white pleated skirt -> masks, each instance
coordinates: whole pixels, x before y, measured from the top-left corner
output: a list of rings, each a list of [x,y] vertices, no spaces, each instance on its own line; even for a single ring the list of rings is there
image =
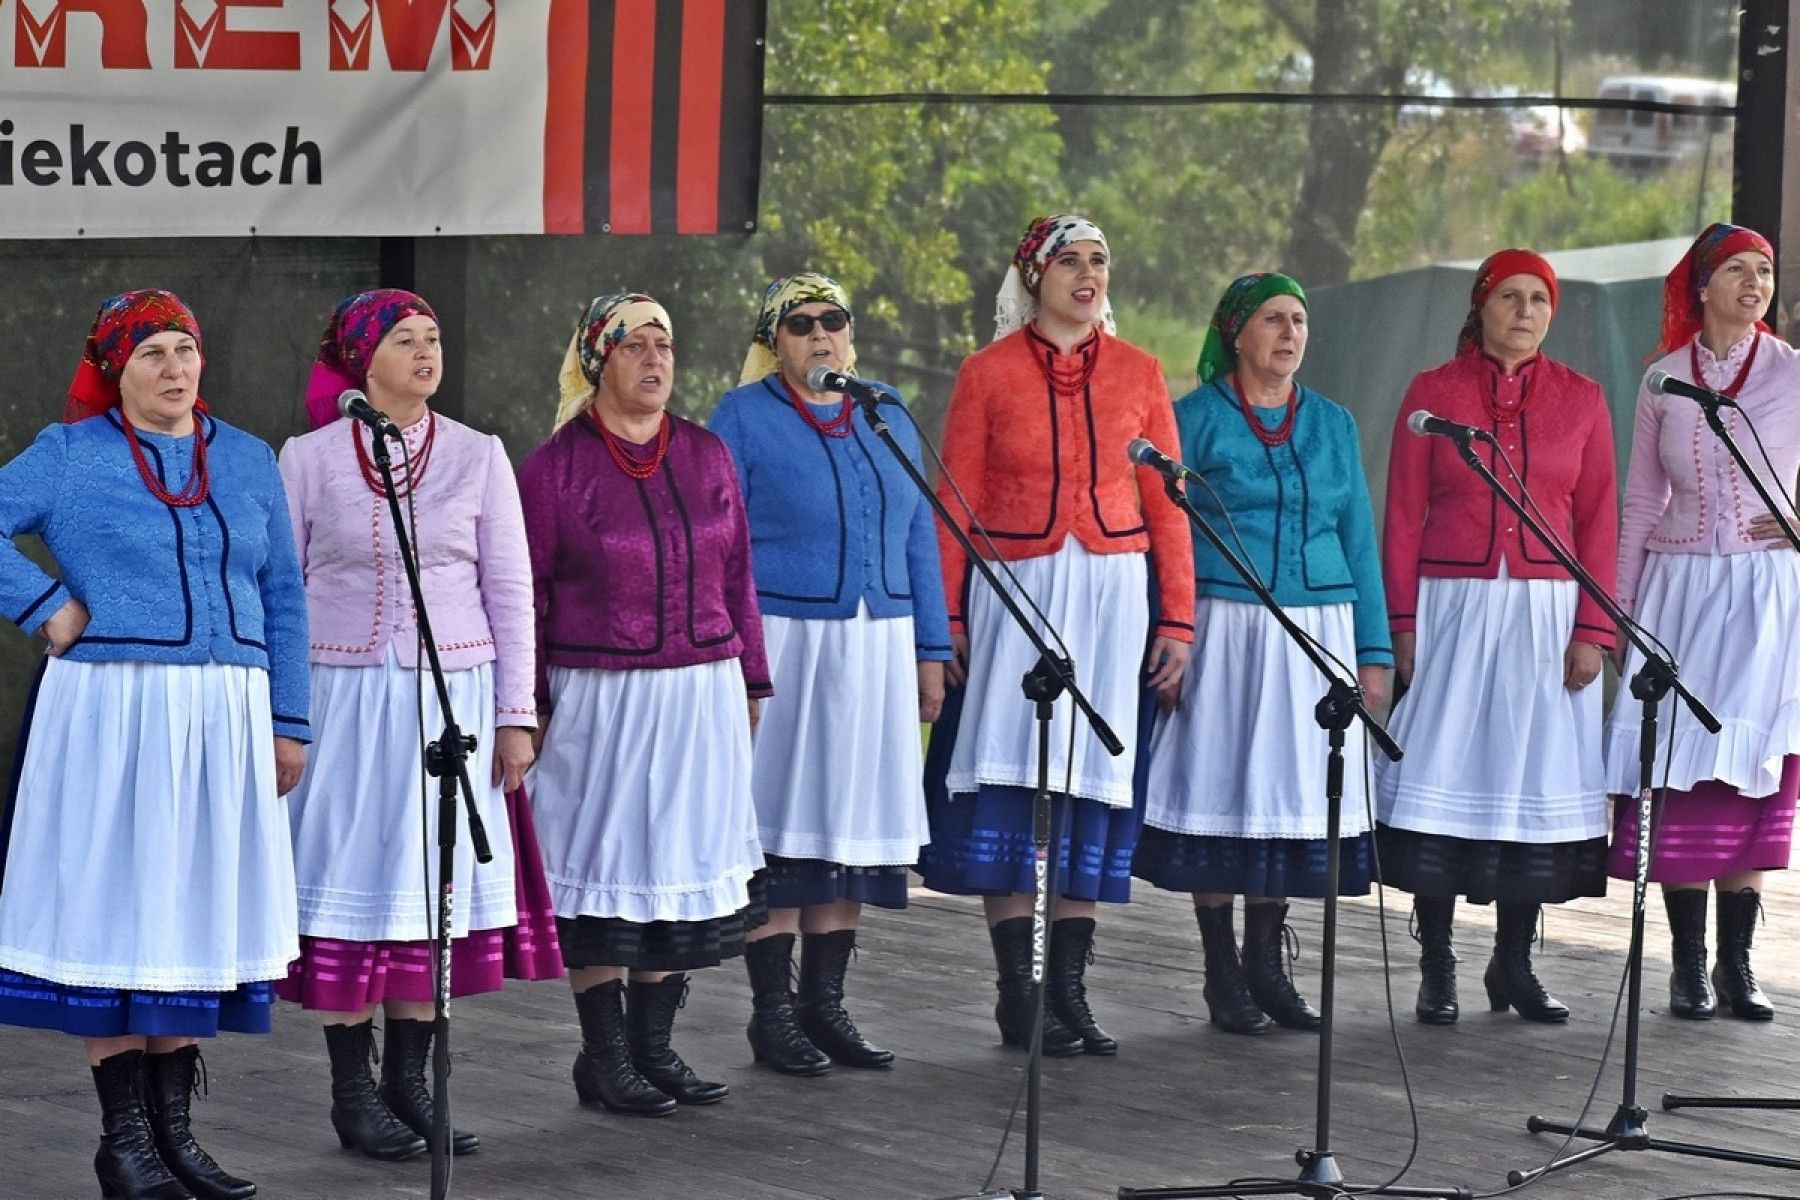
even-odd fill
[[[1466,839],[1535,843],[1582,841],[1604,836],[1608,823],[1601,747],[1601,681],[1575,692],[1564,686],[1564,657],[1572,636],[1579,592],[1574,580],[1457,579],[1421,579],[1414,682],[1394,712],[1389,730],[1406,752],[1400,763],[1374,756],[1379,820],[1394,828]]]
[[[753,788],[761,842],[765,853],[856,866],[911,865],[929,837],[924,801],[914,625],[911,617],[873,619],[861,605],[850,620],[819,620],[764,616],[763,628],[775,695],[767,702],[753,743]]]
[[[1683,684],[1710,708],[1723,724],[1718,736],[1707,733],[1673,694],[1660,705],[1655,782],[1660,788],[1668,764],[1668,787],[1685,790],[1705,780],[1720,780],[1753,799],[1778,791],[1784,756],[1800,752],[1800,554],[1784,549],[1732,555],[1648,554],[1634,616],[1674,652]],[[1640,703],[1621,687],[1604,731],[1606,783],[1613,794],[1637,794]],[[1634,648],[1628,656],[1623,677],[1628,680],[1643,663]],[[1674,727],[1672,760],[1667,749],[1671,721]]]
[[[1195,604],[1195,642],[1176,712],[1160,714],[1150,742],[1145,824],[1176,833],[1241,838],[1323,839],[1327,834],[1326,769],[1328,737],[1315,721],[1314,709],[1330,685],[1261,605],[1203,596]],[[1350,604],[1290,607],[1286,613],[1354,672],[1357,642]],[[1347,732],[1340,836],[1348,839],[1368,831],[1365,740],[1358,723]]]
[[[438,781],[425,773],[419,735],[436,740],[444,724],[432,678],[401,666],[391,646],[384,664],[372,667],[313,665],[311,672],[312,720],[316,738],[302,783],[288,796],[302,935],[356,941],[420,941],[436,934],[431,918],[439,877]],[[476,863],[465,808],[459,800],[453,876],[452,935],[516,925],[513,850],[503,791],[491,783],[495,732],[492,663],[445,674],[458,723],[478,741],[466,765],[494,858],[488,865]]]
[[[557,917],[597,916],[636,922],[709,920],[736,913],[748,903],[747,881],[763,864],[751,787],[751,752],[744,684],[739,661],[731,659],[682,668],[615,671],[553,667],[550,672],[553,715],[528,783],[548,880]]]
[[[298,950],[292,859],[285,801],[277,796],[267,672],[245,666],[68,661],[49,661],[38,695],[22,771],[0,910],[0,966],[64,985],[161,991],[232,991],[242,983],[282,978]]]
[[[1148,639],[1147,559],[1142,553],[1093,554],[1071,536],[1056,553],[1008,562],[1022,586],[1065,640],[1079,686],[1126,746],[1123,755],[1111,757],[1068,698],[1056,702],[1050,737],[1050,780],[1053,789],[1096,800],[1118,809],[1131,807],[1137,718]],[[945,782],[950,794],[975,793],[982,784],[1036,788],[1038,776],[1035,706],[1021,692],[1022,677],[1036,665],[1039,657],[991,590],[976,580],[967,603],[970,657],[965,706]],[[1072,761],[1070,755],[1071,721],[1074,733]]]

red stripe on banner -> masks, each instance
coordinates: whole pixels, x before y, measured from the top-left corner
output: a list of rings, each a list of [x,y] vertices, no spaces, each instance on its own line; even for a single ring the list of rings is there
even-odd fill
[[[727,0],[687,0],[683,13],[679,139],[677,170],[677,234],[718,233],[722,84]]]
[[[572,234],[584,232],[585,124],[588,59],[587,0],[552,0],[548,21],[546,65],[547,89],[544,128],[544,233]]]
[[[610,232],[617,234],[646,234],[652,231],[651,191],[655,66],[654,48],[658,0],[617,0],[612,77],[612,123],[609,171],[610,191]]]

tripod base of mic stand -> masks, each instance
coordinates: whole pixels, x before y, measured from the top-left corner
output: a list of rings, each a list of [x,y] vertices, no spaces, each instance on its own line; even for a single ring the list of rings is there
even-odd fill
[[[1783,1169],[1800,1170],[1800,1159],[1739,1151],[1693,1143],[1671,1141],[1651,1136],[1648,1130],[1648,1112],[1641,1107],[1621,1106],[1604,1130],[1559,1123],[1534,1115],[1527,1119],[1526,1128],[1533,1133],[1542,1132],[1578,1138],[1599,1143],[1542,1167],[1527,1171],[1512,1170],[1506,1177],[1510,1186],[1516,1186],[1535,1179],[1617,1151],[1653,1151]]]
[[[1438,1187],[1386,1187],[1346,1184],[1333,1155],[1302,1148],[1295,1156],[1302,1169],[1301,1175],[1293,1181],[1266,1179],[1253,1182],[1196,1187],[1120,1188],[1117,1193],[1119,1200],[1186,1200],[1190,1198],[1294,1195],[1316,1200],[1338,1200],[1346,1194],[1407,1197],[1448,1200],[1468,1200],[1473,1194],[1470,1188],[1450,1185]]]

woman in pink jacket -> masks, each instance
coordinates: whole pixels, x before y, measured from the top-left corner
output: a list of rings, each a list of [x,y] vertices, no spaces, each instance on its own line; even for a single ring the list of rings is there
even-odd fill
[[[545,884],[527,809],[506,802],[532,760],[534,642],[532,586],[518,491],[501,442],[431,411],[443,364],[437,320],[425,301],[409,292],[381,289],[344,300],[326,329],[307,395],[314,432],[289,441],[279,456],[307,590],[316,753],[290,801],[302,948],[278,994],[322,1013],[332,1069],[332,1122],[342,1144],[379,1159],[401,1159],[424,1152],[432,1111],[425,1076],[434,1013],[431,945],[436,889],[436,783],[424,774],[421,741],[442,731],[443,718],[422,654],[418,624],[366,426],[336,417],[335,399],[346,388],[357,388],[401,430],[407,453],[394,449],[395,479],[420,565],[421,584],[457,722],[477,740],[467,770],[494,855],[490,864],[476,864],[465,816],[456,834],[451,995],[497,991],[505,974],[536,979],[560,974]],[[370,1075],[373,1011],[386,1007],[380,1088]],[[478,1139],[457,1132],[454,1151],[473,1151]]]
[[[1677,703],[1664,704],[1654,782],[1668,785],[1654,819],[1650,879],[1662,883],[1672,938],[1671,1013],[1688,1019],[1710,1019],[1721,1002],[1739,1019],[1770,1021],[1774,1009],[1755,981],[1749,958],[1764,871],[1788,866],[1796,794],[1800,791],[1800,561],[1692,400],[1640,390],[1621,526],[1618,585],[1623,606],[1673,650],[1685,683],[1721,719],[1722,732],[1711,736]],[[1724,423],[1791,518],[1793,484],[1800,469],[1800,352],[1770,333],[1762,321],[1774,292],[1773,249],[1763,236],[1746,228],[1716,223],[1702,233],[1666,279],[1660,354],[1652,369],[1735,398]],[[1605,730],[1606,773],[1610,792],[1629,798],[1638,791],[1638,703],[1622,690]],[[1617,878],[1632,878],[1636,863],[1637,804],[1617,803],[1610,869]],[[1718,891],[1718,958],[1708,982],[1705,932],[1709,884]],[[1623,665],[1627,679],[1642,663],[1634,652]],[[1752,424],[1767,454],[1758,454]]]
[[[1558,280],[1548,261],[1527,249],[1505,249],[1479,267],[1455,358],[1414,378],[1395,422],[1387,485],[1383,561],[1399,682],[1409,690],[1395,708],[1392,731],[1408,752],[1398,764],[1377,757],[1378,846],[1382,881],[1414,895],[1422,978],[1414,1014],[1425,1024],[1448,1025],[1459,1018],[1452,933],[1457,898],[1496,906],[1496,944],[1483,980],[1492,1006],[1541,1022],[1566,1022],[1570,1010],[1548,994],[1532,968],[1529,953],[1542,905],[1604,894],[1607,831],[1598,678],[1615,633],[1603,612],[1462,460],[1448,438],[1413,436],[1406,421],[1420,410],[1487,431],[1494,443],[1476,450],[1516,497],[1521,489],[1504,465],[1510,460],[1549,526],[1587,571],[1610,590],[1617,547],[1616,471],[1610,412],[1599,384],[1540,353],[1559,298]]]

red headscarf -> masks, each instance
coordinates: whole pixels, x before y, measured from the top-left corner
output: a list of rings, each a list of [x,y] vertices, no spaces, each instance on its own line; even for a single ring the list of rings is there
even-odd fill
[[[1700,292],[1720,265],[1735,254],[1747,251],[1759,252],[1774,262],[1775,252],[1767,238],[1751,229],[1726,223],[1714,223],[1703,230],[1682,258],[1665,278],[1663,313],[1657,357],[1675,350],[1693,338],[1703,327]],[[1767,324],[1759,319],[1757,329],[1769,332]]]
[[[399,322],[417,314],[437,320],[434,312],[425,300],[411,292],[399,289],[377,289],[349,297],[338,304],[324,331],[308,383],[306,399],[310,426],[317,429],[338,419],[337,399],[344,390],[364,388],[371,358],[383,338]]]
[[[1554,270],[1546,259],[1531,250],[1519,248],[1506,248],[1491,254],[1478,268],[1472,289],[1469,311],[1458,337],[1456,351],[1459,355],[1481,345],[1481,311],[1493,290],[1500,282],[1515,275],[1526,274],[1537,276],[1546,284],[1553,312],[1559,303],[1559,284]]]
[[[200,342],[200,330],[196,319],[186,304],[171,292],[149,288],[113,296],[101,303],[84,346],[82,359],[70,386],[62,420],[68,424],[103,413],[121,405],[119,379],[125,364],[139,343],[156,334],[168,331],[185,332]]]

